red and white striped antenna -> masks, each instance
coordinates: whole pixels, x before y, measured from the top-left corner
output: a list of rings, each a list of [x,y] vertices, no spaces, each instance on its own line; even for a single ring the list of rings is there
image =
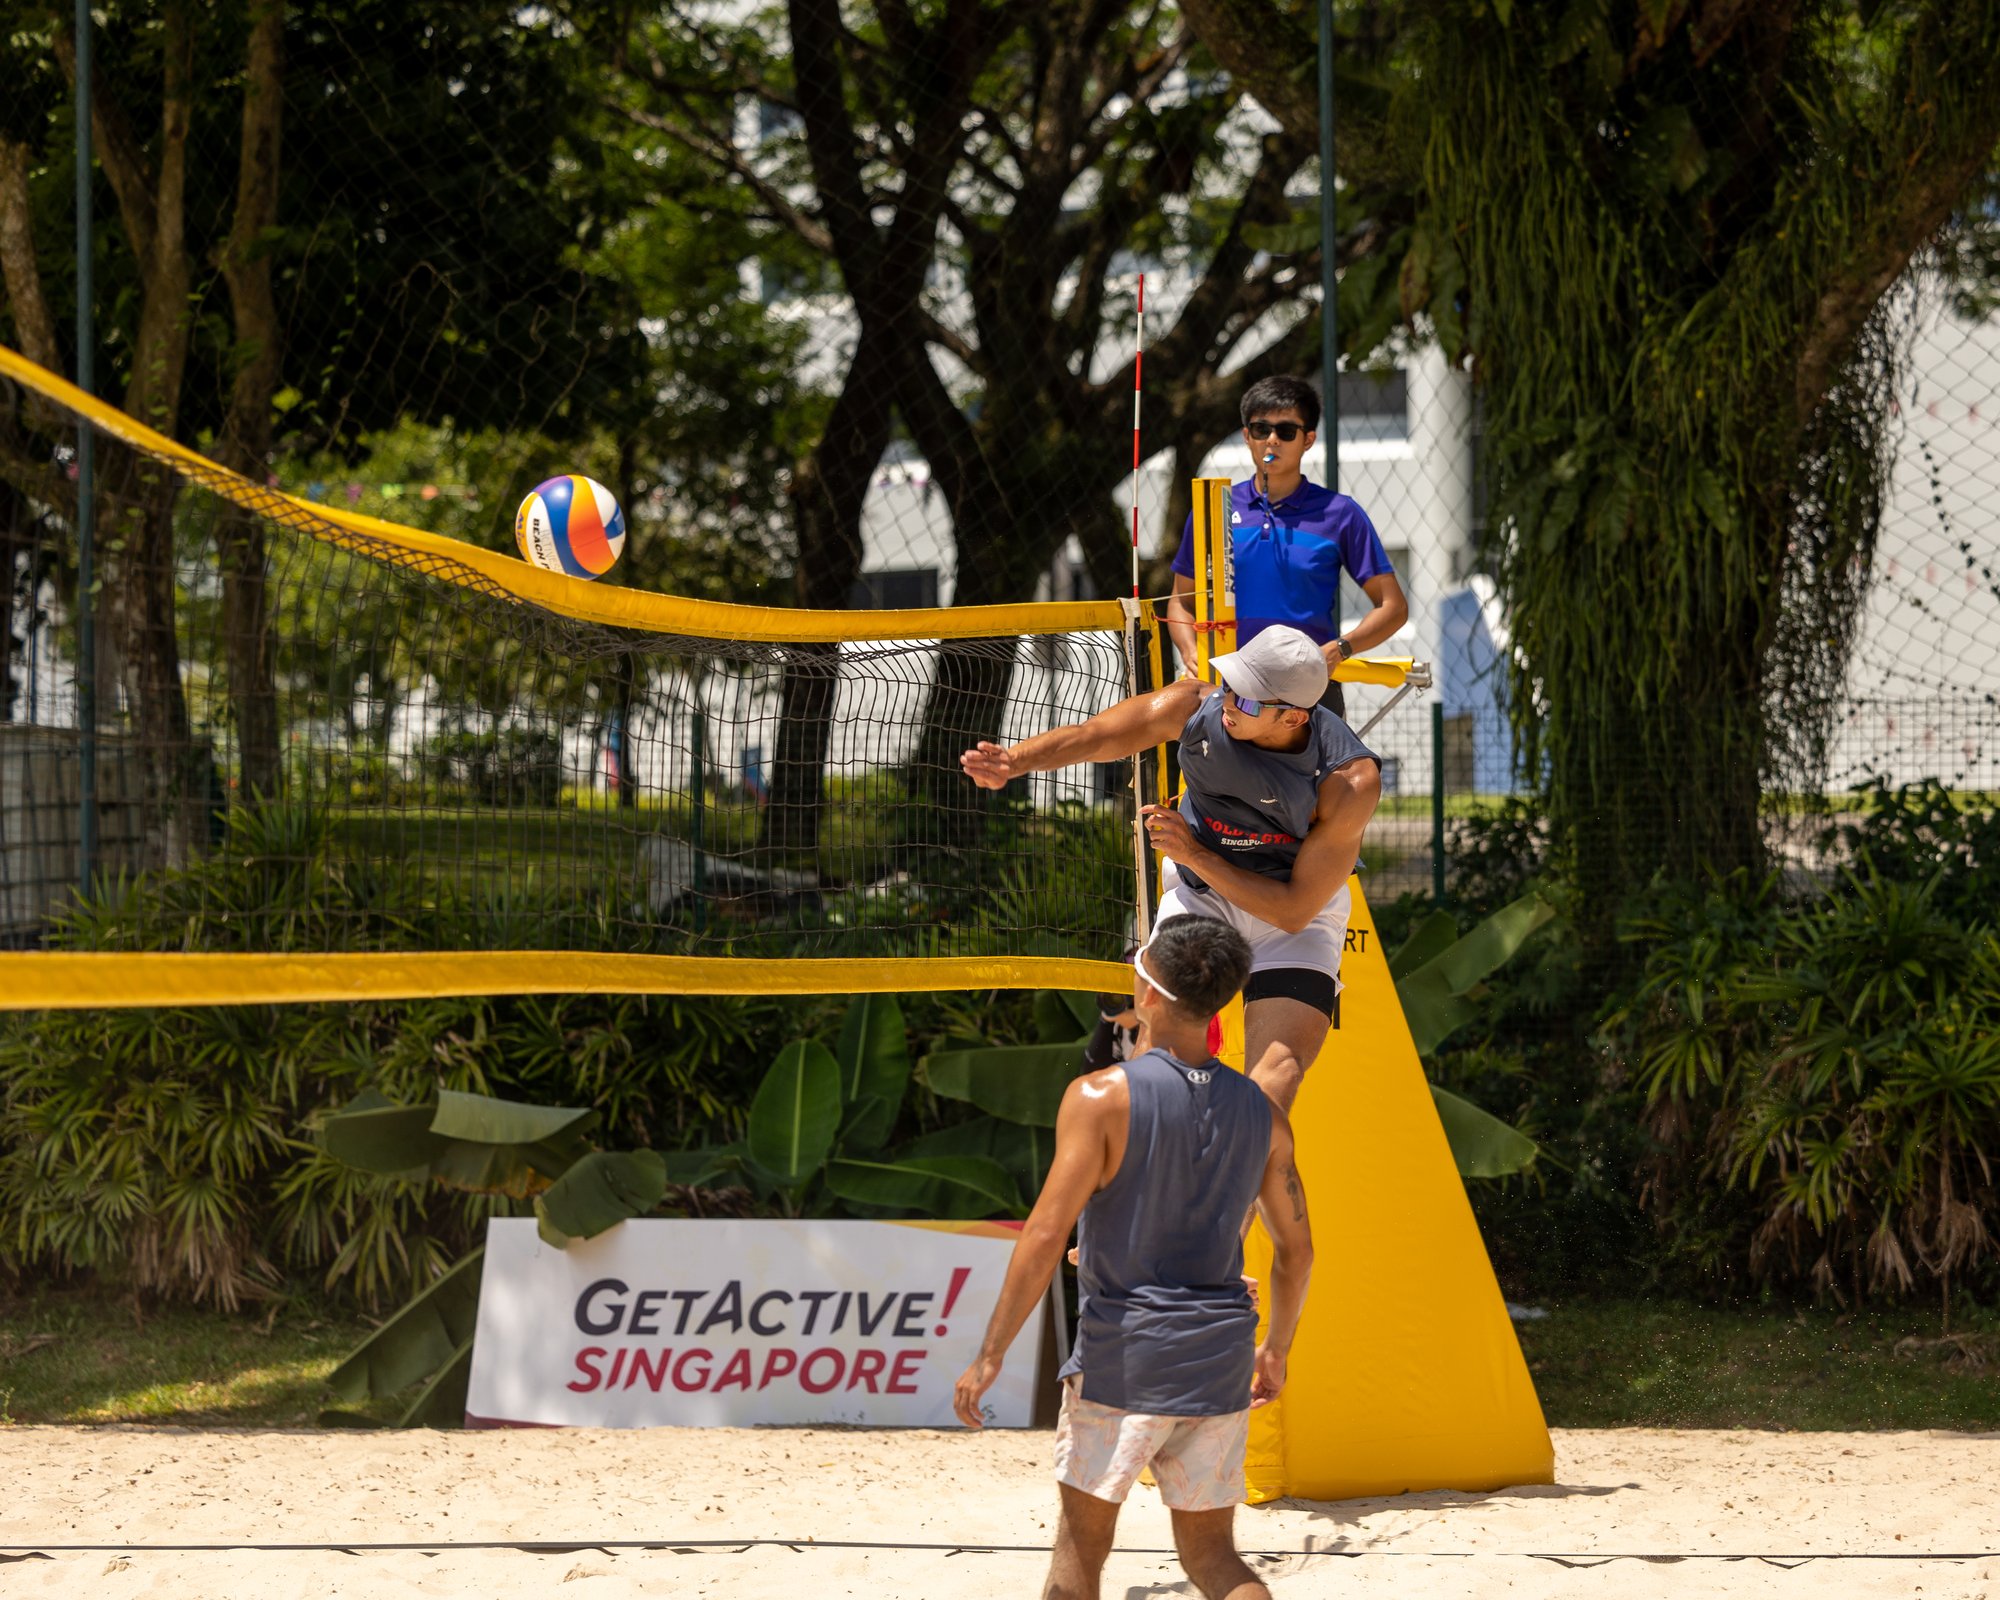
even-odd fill
[[[1142,272],[1138,277],[1136,334],[1135,345],[1132,478],[1130,495],[1132,596],[1136,601],[1140,594],[1140,535],[1139,484],[1141,461],[1141,418],[1145,276]]]
[[[1135,695],[1138,691],[1138,656],[1140,597],[1140,549],[1139,478],[1141,462],[1141,415],[1145,276],[1138,275],[1135,347],[1132,478],[1130,491],[1132,595],[1127,611],[1128,684]],[[1132,762],[1132,783],[1135,812],[1134,841],[1136,870],[1135,925],[1138,942],[1144,944],[1150,936],[1150,916],[1148,890],[1149,850],[1144,829],[1138,825],[1145,800],[1141,779],[1144,763],[1137,755]]]

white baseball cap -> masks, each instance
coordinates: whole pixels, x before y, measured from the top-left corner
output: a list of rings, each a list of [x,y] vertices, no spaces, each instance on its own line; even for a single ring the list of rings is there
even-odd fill
[[[1211,664],[1223,684],[1241,697],[1308,709],[1318,704],[1331,678],[1321,647],[1300,629],[1280,624],[1263,630],[1238,650],[1214,658]]]

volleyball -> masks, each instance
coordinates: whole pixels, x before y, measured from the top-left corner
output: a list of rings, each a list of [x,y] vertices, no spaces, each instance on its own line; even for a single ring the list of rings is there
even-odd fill
[[[563,474],[542,482],[522,502],[516,516],[516,541],[523,558],[542,569],[591,580],[603,576],[617,562],[626,535],[623,514],[613,493],[595,480],[579,474]]]

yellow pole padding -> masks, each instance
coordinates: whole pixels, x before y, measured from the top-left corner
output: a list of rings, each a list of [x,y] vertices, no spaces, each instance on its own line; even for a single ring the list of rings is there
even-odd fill
[[[1436,1490],[1480,1491],[1553,1481],[1553,1450],[1541,1408],[1437,1113],[1358,880],[1350,880],[1351,911],[1343,960],[1339,1023],[1307,1075],[1292,1112],[1297,1167],[1308,1204],[1317,1261],[1284,1392],[1274,1404],[1253,1413],[1247,1472],[1251,1503],[1287,1496],[1336,1499]],[[1246,1272],[1268,1284],[1272,1247],[1260,1223],[1246,1242]],[[1241,1069],[1244,1045],[1241,1004],[1225,1014],[1224,1060]]]
[[[338,1002],[486,995],[585,993],[754,995],[883,993],[1004,988],[1128,992],[1133,979],[1129,964],[1055,957],[738,958],[547,951],[283,954],[231,953],[0,953],[0,1010]]]
[[[1344,683],[1362,683],[1393,688],[1401,687],[1415,664],[1414,658],[1385,658],[1353,657],[1336,664],[1331,676],[1334,680]]]
[[[1230,482],[1222,476],[1193,479],[1192,508],[1197,674],[1205,682],[1215,682],[1210,664],[1215,656],[1230,653],[1236,648],[1233,537],[1228,518]]]

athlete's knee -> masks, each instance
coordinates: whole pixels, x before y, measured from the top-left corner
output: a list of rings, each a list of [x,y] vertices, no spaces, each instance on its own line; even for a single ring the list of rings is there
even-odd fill
[[[1105,1501],[1065,1483],[1061,1485],[1061,1508],[1056,1541],[1058,1549],[1065,1549],[1091,1571],[1101,1568],[1113,1547],[1120,1508],[1117,1503]]]

